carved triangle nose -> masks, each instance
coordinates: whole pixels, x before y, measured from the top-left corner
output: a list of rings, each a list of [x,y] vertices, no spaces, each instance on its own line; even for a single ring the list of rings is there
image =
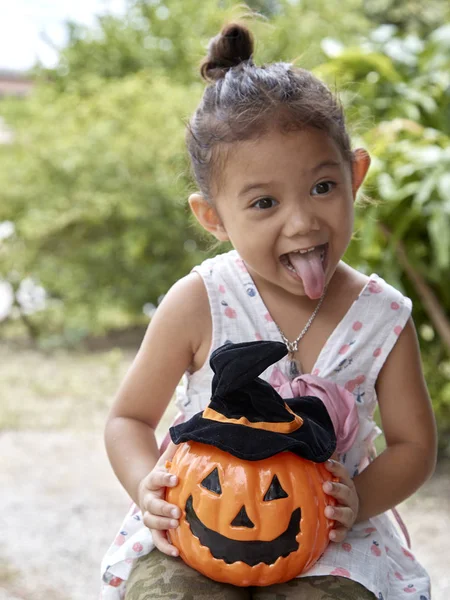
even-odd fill
[[[244,505],[243,505],[231,524],[231,526],[240,527],[254,528],[254,524],[253,523],[248,516]]]

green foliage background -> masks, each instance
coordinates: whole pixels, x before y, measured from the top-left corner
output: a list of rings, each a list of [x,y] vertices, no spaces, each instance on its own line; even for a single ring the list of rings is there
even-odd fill
[[[184,147],[184,124],[204,91],[197,71],[208,42],[226,21],[248,12],[247,8],[230,1],[131,0],[125,18],[102,17],[93,31],[68,23],[69,41],[55,69],[35,68],[36,91],[26,100],[2,100],[0,113],[14,131],[14,144],[0,145],[0,221],[12,221],[16,234],[0,242],[0,278],[9,281],[16,290],[24,278],[33,277],[48,293],[48,309],[27,315],[18,305],[0,328],[0,336],[23,319],[30,333],[42,340],[55,339],[73,341],[108,328],[146,322],[142,306],[156,303],[171,284],[204,257],[210,246],[193,224],[186,208],[186,197],[193,188]],[[424,3],[401,0],[343,0],[336,15],[336,4],[323,0],[261,0],[247,3],[261,14],[248,20],[257,40],[255,62],[286,60],[311,69],[338,91],[346,108],[354,145],[368,148],[374,160],[364,192],[379,202],[358,209],[356,235],[346,257],[350,263],[367,272],[378,272],[412,298],[426,374],[438,418],[442,448],[450,444],[450,9],[447,2],[434,0]]]

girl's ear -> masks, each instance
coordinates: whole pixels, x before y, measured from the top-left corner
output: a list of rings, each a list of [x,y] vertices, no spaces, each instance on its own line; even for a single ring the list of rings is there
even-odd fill
[[[363,148],[359,148],[353,151],[352,176],[352,187],[353,197],[356,198],[356,194],[358,190],[362,184],[365,178],[369,168],[371,161],[370,157],[367,151]]]
[[[229,237],[215,208],[210,204],[207,201],[201,193],[195,193],[190,195],[188,202],[192,211],[196,218],[203,228],[211,233],[218,241],[229,241]]]

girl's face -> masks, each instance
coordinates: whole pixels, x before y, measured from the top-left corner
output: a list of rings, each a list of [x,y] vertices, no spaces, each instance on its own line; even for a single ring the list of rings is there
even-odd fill
[[[221,240],[229,239],[242,258],[260,291],[266,286],[277,286],[293,294],[318,298],[331,278],[351,239],[353,224],[353,205],[356,192],[363,179],[369,165],[368,155],[363,152],[356,153],[353,169],[343,158],[337,145],[325,132],[314,128],[307,128],[301,131],[284,134],[275,130],[258,139],[236,143],[229,152],[214,198],[214,207],[204,211],[205,222],[191,196],[191,206],[202,224]]]

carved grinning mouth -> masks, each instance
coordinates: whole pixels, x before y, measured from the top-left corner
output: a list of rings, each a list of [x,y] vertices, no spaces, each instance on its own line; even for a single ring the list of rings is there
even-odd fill
[[[201,544],[209,549],[213,557],[222,560],[228,564],[241,561],[250,566],[254,566],[260,563],[264,563],[268,565],[275,563],[278,558],[287,556],[300,548],[296,538],[300,531],[301,509],[297,508],[292,513],[287,529],[278,537],[270,541],[243,541],[230,539],[217,532],[206,527],[198,517],[193,507],[193,498],[191,494],[185,503],[186,519],[194,536],[198,538]]]

